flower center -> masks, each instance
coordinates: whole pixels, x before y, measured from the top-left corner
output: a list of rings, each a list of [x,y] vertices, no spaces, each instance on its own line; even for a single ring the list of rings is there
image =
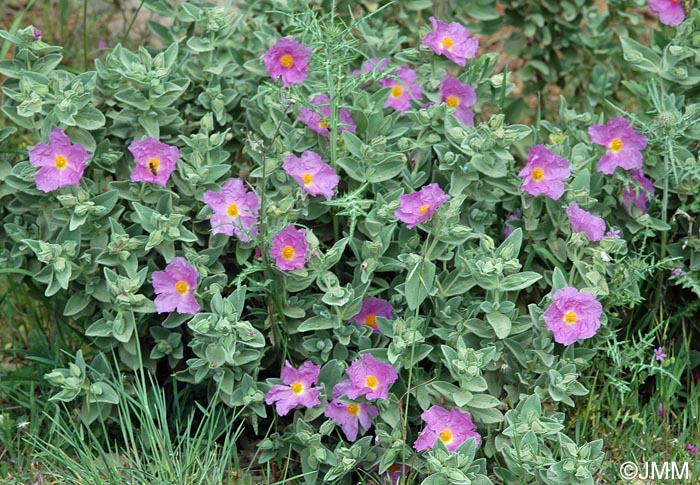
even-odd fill
[[[293,66],[294,62],[292,55],[288,54],[284,54],[280,59],[280,61],[281,65],[285,68],[290,68]]]
[[[346,410],[347,408],[347,412],[352,415],[358,415],[360,411],[360,406],[356,404],[348,404]]]
[[[445,429],[439,433],[439,436],[442,441],[447,444],[451,443],[453,439],[453,435],[450,429]]]
[[[319,120],[318,126],[322,129],[327,129],[328,127],[328,125],[326,121],[325,120],[321,120],[320,122]]]
[[[377,389],[378,383],[378,379],[373,375],[368,375],[365,380],[365,386],[370,388],[373,390]]]
[[[54,160],[56,168],[60,170],[62,170],[66,168],[68,162],[66,157],[62,155],[56,155]]]
[[[420,215],[424,215],[427,212],[430,207],[430,205],[428,204],[424,204],[420,206],[419,211]]]
[[[285,245],[281,252],[282,257],[286,260],[290,260],[294,257],[295,253],[295,252],[294,248],[290,245]]]
[[[542,167],[536,167],[532,172],[531,176],[534,181],[537,182],[541,181],[544,177],[545,174],[544,169],[540,168]]]
[[[458,97],[454,96],[448,96],[446,100],[446,104],[451,108],[457,108],[459,105],[459,101]]]
[[[392,464],[388,469],[388,472],[391,473],[396,473],[399,469],[400,468],[398,464],[394,463],[396,464]]]
[[[440,48],[445,48],[449,51],[451,51],[454,44],[454,42],[452,38],[448,36],[445,36],[440,44]]]
[[[234,218],[238,217],[239,213],[239,209],[237,203],[233,203],[228,206],[227,211],[227,215],[228,213],[229,217]]]
[[[391,96],[395,98],[396,98],[400,97],[403,93],[404,91],[402,87],[398,85],[394,85],[391,90]]]
[[[302,176],[304,184],[305,187],[309,187],[313,181],[313,177],[311,173],[305,172]]]
[[[619,153],[625,144],[619,138],[615,138],[611,141],[610,146],[610,148],[613,153]]]
[[[364,324],[369,327],[374,328],[376,325],[376,316],[373,314],[369,314],[365,317],[364,322]]]
[[[189,289],[189,285],[185,282],[181,280],[179,280],[175,285],[175,289],[180,295],[184,295],[188,293]]]
[[[160,168],[160,163],[158,159],[154,157],[153,157],[148,160],[147,165],[148,170],[154,175],[154,176],[158,174],[159,166]]]
[[[568,325],[572,325],[576,323],[577,319],[577,314],[573,311],[567,311],[564,316],[564,322]]]
[[[304,391],[304,386],[301,382],[297,381],[294,381],[290,386],[290,387],[295,395],[299,395],[303,393]]]

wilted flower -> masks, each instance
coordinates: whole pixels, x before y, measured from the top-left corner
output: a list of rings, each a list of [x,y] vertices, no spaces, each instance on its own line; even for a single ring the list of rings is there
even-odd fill
[[[164,271],[160,271],[154,272],[152,276],[153,286],[156,294],[155,305],[158,313],[177,311],[182,314],[195,314],[199,311],[200,307],[195,298],[194,292],[196,288],[199,274],[195,268],[188,264],[185,258],[181,257],[175,257],[166,267]]]
[[[175,146],[168,145],[157,140],[154,138],[150,137],[143,140],[135,140],[129,145],[128,149],[132,154],[137,162],[131,173],[131,180],[135,182],[149,182],[165,186],[170,176],[176,167],[176,163],[179,158],[179,149]]]
[[[356,440],[358,432],[358,424],[366,431],[371,427],[372,419],[377,417],[379,414],[377,407],[369,404],[361,403],[346,403],[341,401],[336,397],[326,406],[324,414],[327,417],[337,422],[341,427],[347,439],[352,443]]]
[[[594,125],[589,128],[588,132],[592,142],[604,146],[608,152],[599,160],[597,171],[606,174],[612,174],[617,167],[627,170],[642,169],[643,157],[641,151],[646,148],[647,142],[646,137],[630,127],[630,122],[623,117],[612,118],[606,125]]]
[[[34,30],[33,35],[33,39],[34,41],[38,41],[41,38],[42,34],[42,30],[38,28],[35,27]]]
[[[480,436],[475,430],[476,426],[472,422],[471,415],[454,407],[450,411],[440,406],[434,405],[422,413],[421,417],[426,424],[425,428],[421,431],[417,439],[414,444],[414,448],[418,451],[423,451],[432,448],[438,438],[443,441],[449,451],[452,452],[456,449],[465,441],[470,438],[475,438],[478,447],[481,440]]]
[[[467,126],[473,126],[474,113],[468,108],[477,102],[476,92],[474,88],[467,84],[463,84],[456,78],[446,75],[442,80],[439,91],[443,102],[450,108],[454,108],[455,117],[463,124]]]
[[[674,276],[678,276],[682,274],[683,272],[684,271],[680,268],[676,268],[672,270],[671,273]]]
[[[312,51],[305,44],[301,43],[290,37],[282,37],[265,54],[263,60],[268,73],[276,81],[281,77],[285,88],[289,87],[293,84],[300,84],[305,80],[308,74],[308,64]]]
[[[581,232],[585,233],[589,240],[595,242],[600,241],[604,236],[606,225],[603,219],[579,208],[575,201],[571,203],[566,211],[570,223],[573,230],[577,232]]]
[[[81,144],[73,144],[63,130],[56,128],[49,135],[49,144],[41,142],[29,150],[29,161],[32,166],[40,168],[34,177],[38,189],[44,192],[49,192],[67,186],[78,185],[85,169],[85,162],[91,157]]]
[[[391,91],[384,107],[391,107],[404,113],[410,108],[410,99],[422,99],[422,90],[420,84],[415,82],[418,76],[414,70],[406,66],[402,66],[391,73],[398,76],[398,80],[391,78],[384,78],[381,82],[383,87],[390,87]]]
[[[400,208],[394,212],[394,216],[401,221],[408,224],[408,229],[411,229],[417,225],[428,220],[437,209],[441,205],[450,200],[450,196],[441,189],[437,183],[431,183],[421,188],[421,191],[403,195],[399,198]]]
[[[685,18],[685,14],[681,0],[649,0],[648,3],[650,10],[654,13],[659,14],[659,19],[661,23],[672,26],[676,26],[682,23]]]
[[[544,313],[544,320],[548,329],[553,332],[555,342],[566,345],[572,344],[578,340],[590,338],[596,334],[600,326],[600,320],[603,310],[602,305],[597,300],[593,294],[581,292],[574,287],[566,287],[555,292],[552,303]]]
[[[236,235],[242,242],[247,242],[254,238],[258,232],[257,224],[260,201],[254,191],[247,191],[242,181],[238,179],[231,178],[223,186],[221,192],[206,191],[203,198],[204,202],[211,207],[214,212],[210,219],[213,234],[221,233],[231,236]]]
[[[661,362],[665,360],[667,356],[663,351],[663,347],[659,347],[656,349],[654,349],[655,357],[656,360]]]
[[[461,66],[465,66],[467,59],[474,58],[478,49],[479,43],[477,39],[470,36],[470,31],[462,25],[456,22],[448,24],[432,17],[430,19],[433,29],[423,38],[422,43],[432,49],[437,55],[443,55]]]
[[[281,373],[281,380],[286,385],[275,385],[270,388],[265,398],[265,402],[269,405],[276,403],[276,408],[277,412],[280,416],[284,416],[292,409],[300,405],[309,408],[319,405],[320,401],[318,396],[319,388],[311,386],[316,384],[318,379],[321,367],[309,361],[303,363],[298,370],[293,368],[288,361],[285,361],[285,366]]]
[[[360,326],[364,325],[372,328],[374,332],[379,332],[376,319],[377,316],[392,319],[392,306],[388,301],[380,298],[372,297],[368,297],[363,300],[360,312],[351,318],[350,320],[354,320]]]
[[[339,177],[333,168],[322,160],[320,156],[314,152],[310,151],[304,151],[300,158],[293,154],[284,157],[283,162],[283,167],[284,171],[297,181],[304,191],[314,196],[321,195],[330,201],[333,196],[333,189],[339,184]]]
[[[322,105],[320,109],[321,115],[312,109],[307,107],[301,107],[299,113],[299,119],[307,125],[312,130],[326,137],[330,137],[329,126],[329,120],[331,113],[330,98],[326,95],[316,95],[311,102],[312,105]],[[338,126],[338,131],[349,131],[354,133],[356,130],[356,125],[351,116],[350,110],[342,107],[339,111],[340,124]]]
[[[304,268],[306,261],[306,254],[308,250],[308,245],[306,241],[306,231],[303,229],[297,229],[292,226],[287,226],[275,235],[272,240],[272,246],[269,256],[274,258],[279,269],[286,271],[294,270]]]
[[[398,374],[392,365],[377,360],[370,354],[362,354],[360,361],[355,361],[350,365],[346,371],[349,377],[350,387],[345,389],[345,394],[351,399],[355,399],[363,395],[367,400],[386,399],[388,395],[388,389],[398,378]]]
[[[504,230],[504,238],[509,238],[507,237],[511,235],[514,230],[508,223],[510,221],[518,220],[520,218],[521,212],[519,208],[517,208],[514,213],[510,214],[506,219],[506,224]]]
[[[622,194],[623,204],[629,214],[632,204],[639,208],[643,213],[647,213],[647,204],[648,200],[647,193],[652,196],[654,193],[654,186],[652,181],[646,177],[641,169],[630,171],[630,176],[640,184],[642,189],[634,186],[636,185],[630,184],[627,188],[623,188],[621,194]]]
[[[556,155],[544,145],[536,145],[531,147],[528,156],[528,162],[523,169],[519,172],[518,177],[524,179],[521,188],[525,192],[534,196],[543,194],[557,201],[563,195],[565,188],[563,180],[567,179],[570,175],[569,161],[561,156]]]
[[[685,448],[689,453],[690,455],[694,456],[697,450],[696,446],[692,444],[688,443],[685,444]]]

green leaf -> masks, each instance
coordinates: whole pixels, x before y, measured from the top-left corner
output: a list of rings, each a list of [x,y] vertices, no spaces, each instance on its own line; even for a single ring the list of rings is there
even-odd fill
[[[512,325],[511,320],[507,316],[497,312],[495,313],[491,313],[486,315],[487,320],[494,330],[496,334],[499,339],[503,339],[507,337],[510,333]]]
[[[514,291],[521,290],[530,286],[542,278],[542,275],[538,273],[530,271],[508,275],[503,278],[498,288],[502,291]]]
[[[336,316],[332,314],[330,318],[318,315],[320,316],[311,317],[300,324],[297,330],[301,332],[316,330],[322,330],[329,329],[337,327],[340,323]]]
[[[433,286],[436,269],[435,263],[421,258],[410,271],[406,279],[404,290],[406,300],[410,310],[416,310],[428,295]]]
[[[72,316],[77,314],[87,307],[90,302],[90,297],[84,292],[77,292],[72,295],[69,299],[66,304],[63,312],[64,316]]]

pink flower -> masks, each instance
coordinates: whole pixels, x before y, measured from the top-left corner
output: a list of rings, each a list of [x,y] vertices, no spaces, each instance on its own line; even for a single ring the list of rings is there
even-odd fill
[[[665,360],[667,356],[663,351],[663,347],[659,347],[656,349],[654,349],[655,356],[656,360],[661,362]]]
[[[108,46],[106,41],[104,40],[99,40],[98,42],[97,49],[99,50],[103,50],[107,49]]]
[[[648,2],[650,10],[654,13],[659,14],[659,19],[661,23],[672,26],[676,26],[682,23],[685,18],[685,14],[681,0],[649,0]]]
[[[154,290],[157,295],[155,302],[156,308],[159,313],[176,311],[182,314],[195,314],[199,311],[200,307],[195,298],[194,292],[196,288],[199,274],[195,268],[188,264],[185,258],[181,257],[176,257],[166,266],[165,271],[158,271],[153,273],[152,278]]]
[[[694,456],[697,450],[696,446],[692,444],[688,443],[685,444],[685,449],[688,451],[691,456]]]
[[[293,84],[300,84],[305,80],[308,74],[308,65],[312,50],[305,45],[290,37],[282,37],[264,55],[264,64],[270,76],[276,81],[281,77],[285,88],[289,88]]]
[[[442,100],[450,108],[454,108],[455,117],[463,124],[467,126],[473,126],[474,113],[469,108],[477,101],[475,88],[467,84],[463,84],[455,78],[448,75],[443,78],[440,87],[440,93]]]
[[[570,223],[573,230],[577,232],[584,232],[590,241],[596,242],[601,240],[604,236],[606,225],[603,219],[579,208],[576,202],[571,202],[566,211]]]
[[[422,90],[420,84],[415,82],[418,76],[414,70],[406,66],[402,66],[391,73],[398,76],[398,80],[391,78],[384,78],[381,82],[383,87],[390,87],[391,91],[384,107],[391,107],[404,113],[410,108],[410,99],[422,99]]]
[[[643,213],[647,214],[647,204],[648,200],[647,193],[652,196],[654,193],[654,186],[652,181],[646,177],[641,169],[630,171],[630,176],[641,185],[641,189],[632,184],[630,184],[627,188],[623,188],[621,192],[624,205],[628,213],[630,213],[631,205],[633,205],[640,209]]]
[[[369,404],[361,403],[349,403],[341,402],[339,399],[335,398],[326,406],[324,414],[327,417],[337,422],[341,427],[347,439],[352,443],[356,440],[358,432],[358,424],[366,431],[371,427],[372,419],[377,417],[379,414],[377,407]]]
[[[346,371],[349,377],[350,387],[341,387],[350,399],[355,399],[363,395],[368,400],[383,399],[387,399],[389,387],[398,379],[398,375],[395,369],[392,365],[376,360],[371,354],[362,354],[360,361],[354,361]]]
[[[400,208],[394,212],[394,216],[401,221],[408,224],[408,229],[411,229],[417,225],[428,220],[437,209],[441,205],[450,200],[450,196],[441,189],[437,183],[431,183],[421,188],[421,191],[403,195],[399,198]]]
[[[38,41],[41,38],[42,34],[42,30],[38,28],[35,27],[34,29],[33,38],[34,41]]]
[[[573,287],[566,287],[555,292],[552,303],[544,313],[544,320],[548,329],[552,331],[555,342],[566,345],[570,345],[578,340],[590,338],[596,334],[600,326],[600,320],[603,310],[602,305],[597,300],[593,294],[581,292]]]
[[[374,332],[379,332],[377,325],[376,317],[379,316],[388,319],[392,319],[392,306],[388,301],[380,298],[370,297],[364,299],[359,313],[352,317],[350,320],[354,320],[360,326],[364,325],[372,328]]]
[[[246,190],[242,181],[238,179],[231,178],[223,186],[221,192],[206,191],[203,198],[204,202],[211,207],[214,212],[210,219],[213,234],[221,233],[230,236],[236,235],[241,242],[247,242],[255,238],[258,232],[257,224],[260,201],[255,192]]]
[[[422,43],[432,49],[437,55],[443,55],[461,66],[465,66],[467,59],[471,59],[475,57],[479,44],[478,40],[474,37],[470,37],[470,31],[462,25],[456,22],[447,24],[430,16],[430,18],[433,30],[431,31],[423,38]]]
[[[131,173],[131,180],[135,182],[149,182],[165,186],[170,176],[176,167],[176,163],[179,158],[179,150],[177,147],[168,145],[157,140],[155,138],[149,137],[144,140],[138,141],[132,141],[128,148],[136,160],[136,165]]]
[[[298,406],[302,406],[310,408],[320,404],[319,395],[319,388],[311,386],[317,383],[321,367],[309,361],[303,363],[298,370],[293,368],[287,360],[281,374],[281,380],[286,385],[275,385],[270,388],[265,398],[265,402],[269,405],[276,403],[276,408],[277,412],[280,416],[284,416],[292,409]]]
[[[339,184],[339,177],[333,168],[322,160],[320,156],[314,152],[310,151],[306,151],[299,157],[291,154],[283,158],[283,169],[288,174],[308,193],[314,196],[323,195],[328,202],[333,196],[333,189]]]
[[[605,234],[604,237],[609,238],[615,239],[619,239],[620,237],[620,230],[611,227]]]
[[[475,430],[475,426],[472,421],[470,414],[462,411],[455,407],[448,411],[443,407],[434,405],[422,413],[421,417],[426,424],[425,428],[421,431],[417,439],[414,444],[414,448],[418,451],[422,451],[433,448],[437,439],[441,439],[449,451],[452,452],[468,439],[473,437],[476,441],[476,446],[479,446],[481,440],[480,436]]]
[[[385,69],[391,61],[388,59],[380,59],[375,57],[368,60],[365,60],[362,64],[361,69],[358,69],[351,72],[351,76],[358,77],[364,73],[368,73],[372,72],[379,73]],[[359,86],[364,87],[370,83],[364,83]]]
[[[311,102],[312,105],[322,105],[319,114],[310,108],[304,107],[300,108],[299,115],[299,119],[307,125],[312,130],[326,137],[330,137],[329,126],[329,121],[331,114],[330,98],[326,95],[316,95]],[[338,131],[343,131],[356,132],[356,125],[352,118],[349,110],[342,107],[339,111],[340,124],[338,126]]]
[[[682,274],[683,272],[684,271],[680,268],[676,268],[672,270],[671,273],[674,276],[678,276]]]
[[[297,229],[293,226],[287,226],[275,235],[272,240],[272,247],[269,255],[276,260],[278,268],[285,271],[289,271],[304,268],[306,261],[306,254],[308,250],[308,245],[306,241],[306,231],[303,229]]]
[[[506,219],[506,224],[504,230],[504,238],[508,238],[512,232],[515,230],[507,223],[510,221],[515,221],[520,219],[521,213],[520,209],[516,208],[515,212],[509,215]]]
[[[531,147],[528,156],[528,162],[524,168],[519,172],[518,177],[524,179],[521,188],[525,192],[534,196],[541,194],[548,196],[554,200],[558,200],[564,194],[565,186],[563,180],[567,179],[570,175],[569,161],[561,156],[556,155],[544,145],[536,145]]]
[[[588,132],[592,142],[604,146],[608,152],[599,160],[597,171],[608,175],[613,173],[617,167],[627,170],[641,169],[643,161],[641,150],[645,149],[647,144],[646,137],[630,127],[630,122],[623,117],[612,118],[606,125],[594,125],[589,128]]]
[[[41,142],[29,150],[29,161],[32,166],[40,168],[34,177],[38,189],[47,193],[66,186],[78,185],[85,169],[85,162],[91,157],[81,144],[73,144],[63,130],[56,128],[49,135],[49,144]]]

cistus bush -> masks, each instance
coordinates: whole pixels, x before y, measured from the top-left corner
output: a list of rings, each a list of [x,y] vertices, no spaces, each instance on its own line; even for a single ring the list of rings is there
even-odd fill
[[[83,420],[108,419],[117,395],[103,379],[113,351],[124,373],[143,367],[205,388],[226,405],[241,409],[258,449],[257,463],[286,462],[292,453],[306,483],[351,483],[370,478],[418,483],[592,483],[603,459],[602,440],[579,444],[566,435],[567,414],[588,391],[581,377],[606,341],[615,339],[625,311],[639,307],[660,272],[683,268],[676,281],[697,291],[697,236],[692,229],[698,171],[695,93],[686,80],[696,69],[685,32],[697,27],[700,12],[693,10],[675,38],[656,36],[654,49],[624,37],[621,49],[636,70],[664,70],[663,80],[627,83],[634,94],[649,93],[653,104],[634,114],[619,107],[617,117],[575,112],[562,98],[557,119],[530,126],[515,123],[501,113],[514,88],[510,74],[497,68],[499,52],[485,52],[462,23],[432,17],[412,31],[404,25],[376,28],[396,4],[361,13],[279,2],[234,12],[202,3],[152,2],[153,9],[174,20],[171,26],[150,25],[164,48],[114,46],[90,71],[76,74],[60,67],[62,48],[45,44],[32,28],[1,35],[15,45],[14,59],[0,61],[3,84],[3,113],[33,140],[32,146],[0,161],[1,264],[30,279],[90,340],[96,364],[90,369],[80,353],[75,362],[46,376],[60,390],[54,399],[79,403]],[[0,143],[12,143],[14,133],[0,131]],[[426,2],[406,2],[409,10],[427,9]],[[670,69],[659,51],[678,60]],[[572,22],[584,14],[572,3]]]

